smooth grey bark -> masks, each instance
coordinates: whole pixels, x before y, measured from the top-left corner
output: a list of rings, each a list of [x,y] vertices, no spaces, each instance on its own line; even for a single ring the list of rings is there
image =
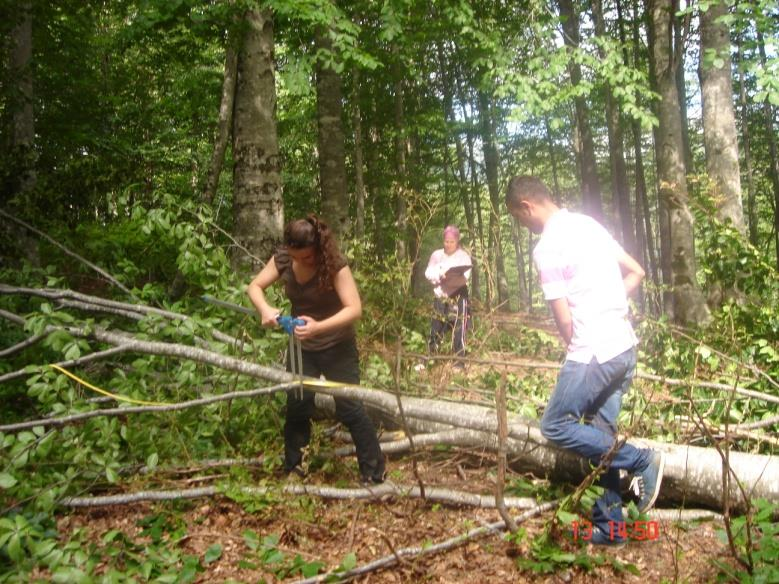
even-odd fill
[[[658,104],[657,163],[660,196],[667,208],[670,233],[670,247],[669,254],[672,282],[673,317],[676,323],[700,325],[709,321],[710,314],[697,281],[693,226],[694,220],[689,208],[679,98],[675,76],[676,57],[673,45],[672,0],[652,0],[649,5],[654,32],[652,54],[660,99]]]
[[[318,130],[317,137],[322,217],[337,235],[347,234],[350,226],[349,211],[349,197],[346,174],[345,144],[342,118],[343,114],[343,95],[341,75],[318,58],[315,70],[317,105],[317,122]],[[319,28],[315,35],[315,45],[318,52],[331,53],[332,47],[329,30]]]
[[[407,206],[406,202],[408,183],[406,160],[408,145],[407,131],[405,121],[404,81],[400,65],[397,61],[393,70],[394,111],[395,151],[395,168],[397,175],[394,180],[394,189],[396,212],[396,226],[397,230],[396,253],[399,259],[404,260],[408,259],[408,252],[406,240],[407,230]],[[391,51],[396,60],[399,59],[397,44],[393,44]]]
[[[690,142],[689,121],[688,114],[685,71],[685,39],[689,34],[689,16],[684,23],[676,13],[681,9],[679,0],[673,0],[672,9],[672,20],[676,61],[675,76],[679,98],[679,106],[681,118],[682,144],[683,142],[685,166],[689,175],[695,172],[694,159]]]
[[[577,95],[574,99],[576,127],[579,134],[580,147],[580,165],[583,211],[603,223],[603,213],[601,187],[597,167],[594,142],[589,120],[589,110],[585,96]],[[579,17],[574,7],[572,0],[558,0],[558,5],[562,22],[564,44],[573,49],[577,49],[580,41],[579,24]],[[581,83],[582,77],[581,66],[572,60],[568,67],[572,85],[576,87]]]
[[[273,24],[272,13],[268,10],[248,10],[245,15],[245,33],[238,56],[236,93],[233,121],[234,193],[233,210],[235,239],[255,257],[269,258],[282,236],[284,213],[275,110],[276,95],[275,90]],[[231,260],[235,268],[246,267],[256,270],[260,264],[235,246]]]
[[[526,278],[524,251],[522,247],[521,237],[522,231],[516,219],[512,219],[512,240],[514,245],[516,262],[518,277],[518,293],[519,307],[520,311],[525,310],[529,307],[530,303]]]
[[[774,118],[775,120],[774,109],[767,96],[763,103],[763,110],[767,131],[767,136],[769,148],[769,166],[768,173],[771,180],[774,202],[773,206],[774,216],[774,229],[776,260],[777,269],[779,269],[779,155],[776,136]],[[758,49],[762,68],[766,68],[766,56],[765,43],[762,31],[758,27],[757,32]]]
[[[353,81],[354,87],[353,91],[352,130],[354,134],[354,164],[356,209],[355,232],[357,239],[362,240],[365,235],[365,211],[366,189],[364,175],[364,162],[361,113],[360,102],[360,73],[359,69],[355,67],[353,71]]]
[[[700,65],[699,70],[701,85],[703,128],[707,172],[713,183],[718,218],[724,221],[729,220],[742,234],[746,234],[743,212],[737,135],[733,96],[730,49],[731,43],[729,28],[721,20],[728,12],[725,0],[717,0],[700,12]]]
[[[611,84],[607,84],[605,97],[606,103],[606,118],[609,146],[610,171],[612,188],[613,204],[619,218],[623,248],[633,257],[637,257],[637,246],[631,207],[626,164],[625,160],[621,113]],[[607,38],[607,34],[603,11],[602,0],[593,0],[591,5],[594,18],[596,35],[602,38]],[[604,49],[599,48],[599,52],[602,59],[606,57]]]
[[[502,214],[503,205],[501,197],[498,177],[499,159],[492,113],[492,101],[485,91],[479,91],[479,111],[486,177],[490,200],[489,243],[489,253],[498,295],[498,311],[510,311],[508,287],[502,245],[500,218]]]
[[[33,100],[33,46],[32,29],[33,25],[32,4],[31,0],[24,0],[10,11],[16,20],[5,45],[8,49],[7,59],[10,88],[6,105],[10,113],[11,129],[7,145],[12,163],[12,172],[10,189],[0,189],[0,206],[12,209],[13,205],[9,199],[18,196],[21,201],[36,188],[37,180],[37,157],[35,149],[34,111]],[[22,228],[13,223],[0,222],[0,228],[4,230],[9,241],[13,241],[24,258],[32,265],[37,266],[41,264],[38,242]]]
[[[744,156],[744,167],[746,180],[747,200],[747,220],[749,240],[753,246],[757,246],[758,238],[756,203],[756,197],[751,150],[751,138],[749,126],[749,102],[747,98],[746,79],[741,42],[738,41],[737,62],[739,74],[739,96],[741,123],[741,130],[742,148]]]
[[[660,134],[658,126],[654,125],[652,130],[654,162],[655,169],[653,186],[657,202],[657,238],[656,247],[659,251],[659,265],[662,287],[662,312],[672,320],[674,319],[674,308],[672,288],[671,234],[669,213],[667,203],[660,194],[660,182],[657,171],[660,147]],[[644,11],[647,33],[649,60],[649,76],[652,89],[659,94],[659,86],[657,68],[654,55],[655,35],[654,21],[651,14],[651,7],[648,6]],[[634,24],[634,50],[639,51],[640,45],[637,22],[638,14],[638,0],[633,0]],[[655,114],[659,119],[659,107],[656,99],[651,104]]]
[[[203,200],[210,205],[214,200],[223,166],[226,151],[229,140],[234,105],[238,56],[232,41],[232,35],[228,35],[227,45],[225,51],[225,59],[223,83],[213,151],[203,192]]]
[[[12,113],[11,153],[16,163],[15,192],[23,194],[30,192],[35,186],[37,181],[34,142],[33,77],[32,44],[32,1],[24,0],[17,8],[17,21],[11,32],[9,47],[10,51],[9,60],[10,78],[14,80],[9,107]]]
[[[554,146],[554,142],[548,117],[544,116],[545,132],[545,138],[550,162],[552,177],[552,191],[555,198],[559,204],[559,196],[560,192],[559,177],[557,158]]]
[[[630,122],[634,162],[635,204],[635,226],[637,259],[647,270],[652,281],[655,285],[659,282],[657,270],[657,265],[651,220],[651,212],[649,207],[643,157],[641,123],[633,117]],[[643,66],[640,55],[639,24],[638,10],[634,3],[634,16],[632,25],[633,65],[639,71]],[[623,50],[623,63],[626,67],[630,67],[630,61],[621,1],[616,0],[617,16],[619,35]],[[642,286],[640,300],[642,308],[646,308],[646,295]],[[640,95],[637,98],[640,104]]]

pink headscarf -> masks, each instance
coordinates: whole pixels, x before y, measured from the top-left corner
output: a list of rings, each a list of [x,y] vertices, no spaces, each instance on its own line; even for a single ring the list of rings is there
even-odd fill
[[[449,225],[444,228],[443,233],[443,237],[451,236],[456,240],[459,246],[460,236],[460,231],[455,225]]]

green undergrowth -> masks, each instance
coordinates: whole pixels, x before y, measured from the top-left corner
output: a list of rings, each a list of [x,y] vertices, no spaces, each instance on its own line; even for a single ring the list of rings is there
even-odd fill
[[[173,520],[147,554],[148,540],[120,531],[94,542],[82,531],[58,532],[57,523],[61,497],[159,487],[169,478],[168,469],[195,466],[206,460],[263,456],[262,466],[253,471],[231,469],[222,491],[253,512],[274,508],[275,500],[241,495],[241,488],[279,473],[285,395],[277,394],[183,410],[94,418],[55,429],[42,426],[0,433],[0,580],[18,582],[49,578],[60,581],[123,581],[115,573],[126,572],[138,580],[168,581],[175,572],[195,579],[211,563],[223,560],[217,548],[200,557],[183,556],[171,542],[187,534]],[[97,327],[125,332],[142,341],[172,342],[193,347],[208,345],[212,351],[279,368],[288,338],[281,332],[262,329],[254,318],[202,302],[202,293],[247,306],[243,289],[250,276],[232,273],[225,251],[229,243],[211,228],[211,211],[195,206],[179,209],[166,197],[158,210],[132,209],[124,221],[99,231],[103,240],[79,247],[79,241],[91,241],[99,227],[84,225],[77,235],[58,234],[62,240],[97,261],[134,292],[137,302],[189,315],[190,319],[167,319],[153,314],[136,321],[120,315],[66,308],[54,301],[19,294],[0,296],[0,307],[27,319],[24,327],[0,319],[0,346],[8,347],[55,326],[40,342],[0,361],[0,375],[24,369],[24,376],[0,384],[4,424],[86,412],[115,404],[90,401],[100,395],[46,365],[108,348],[67,329],[74,326],[87,332]],[[690,381],[678,388],[638,379],[626,397],[619,423],[632,435],[677,442],[687,439],[689,428],[682,421],[702,423],[717,431],[726,424],[760,422],[776,414],[774,404],[694,386],[700,380],[737,385],[777,396],[774,380],[779,376],[779,303],[742,301],[732,297],[715,308],[711,324],[698,331],[679,330],[663,319],[644,319],[639,326],[641,371]],[[396,378],[395,354],[425,352],[429,321],[429,303],[408,293],[407,268],[354,246],[352,253],[365,310],[359,333],[362,355],[362,381],[367,386],[439,396],[439,384],[470,390],[489,406],[504,376],[501,367],[478,366],[455,372],[435,364],[418,373],[407,360]],[[258,387],[257,381],[189,360],[127,351],[71,369],[86,382],[129,399],[170,403]],[[509,331],[492,326],[487,316],[474,319],[469,356],[480,359],[507,357],[559,362],[564,351],[555,335],[521,324]],[[1,270],[0,282],[27,287],[79,288],[99,296],[128,300],[104,281],[98,286],[84,267],[51,250],[52,265]],[[721,278],[731,270],[746,270],[738,285],[746,297],[774,298],[776,285],[769,267],[761,264],[748,271],[752,251],[732,243],[731,233],[713,230],[711,247],[725,251],[703,267],[707,279]],[[510,412],[536,420],[554,385],[554,370],[508,368],[505,378]],[[534,540],[523,570],[545,573],[572,568],[591,572],[601,560],[587,558],[578,546],[551,538]],[[735,537],[743,558],[752,558],[754,578],[775,571],[774,534],[759,511],[749,537]],[[346,486],[356,474],[355,467],[335,459],[318,429],[310,450],[311,470],[335,485]],[[265,534],[251,540],[245,561],[264,568],[279,550]],[[562,496],[553,486],[513,480],[506,492],[546,500]],[[297,575],[315,568],[287,554],[267,573]],[[772,454],[772,443],[747,436],[736,436],[731,449]],[[314,501],[303,501],[293,512],[312,517]],[[214,339],[216,329],[239,340],[236,346]],[[174,295],[168,280],[178,274],[183,283]],[[271,301],[284,310],[283,299],[271,291]],[[754,432],[777,432],[776,423]],[[711,438],[699,435],[697,444],[708,445]],[[628,566],[611,566],[615,570],[633,570]]]

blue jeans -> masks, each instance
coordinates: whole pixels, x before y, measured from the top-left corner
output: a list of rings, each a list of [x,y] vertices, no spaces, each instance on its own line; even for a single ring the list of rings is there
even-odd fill
[[[557,446],[576,453],[597,465],[614,444],[617,431],[616,423],[623,396],[628,392],[636,364],[636,348],[632,348],[600,365],[594,358],[587,364],[568,360],[564,364],[558,378],[556,387],[545,410],[541,423],[542,435]],[[599,478],[599,483],[605,490],[592,509],[592,523],[608,536],[610,532],[609,522],[620,523],[624,521],[619,483],[619,469],[633,473],[644,470],[649,464],[651,452],[626,443],[614,453],[609,466]]]

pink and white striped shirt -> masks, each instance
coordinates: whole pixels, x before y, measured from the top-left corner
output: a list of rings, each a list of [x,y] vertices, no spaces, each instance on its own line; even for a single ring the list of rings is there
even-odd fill
[[[637,344],[637,339],[627,318],[628,310],[627,296],[618,260],[624,251],[602,225],[588,216],[561,209],[552,215],[547,221],[540,239],[532,253],[546,301],[566,298],[571,312],[573,327],[572,341],[568,347],[567,359],[588,364],[594,356],[598,363],[604,363]]]

